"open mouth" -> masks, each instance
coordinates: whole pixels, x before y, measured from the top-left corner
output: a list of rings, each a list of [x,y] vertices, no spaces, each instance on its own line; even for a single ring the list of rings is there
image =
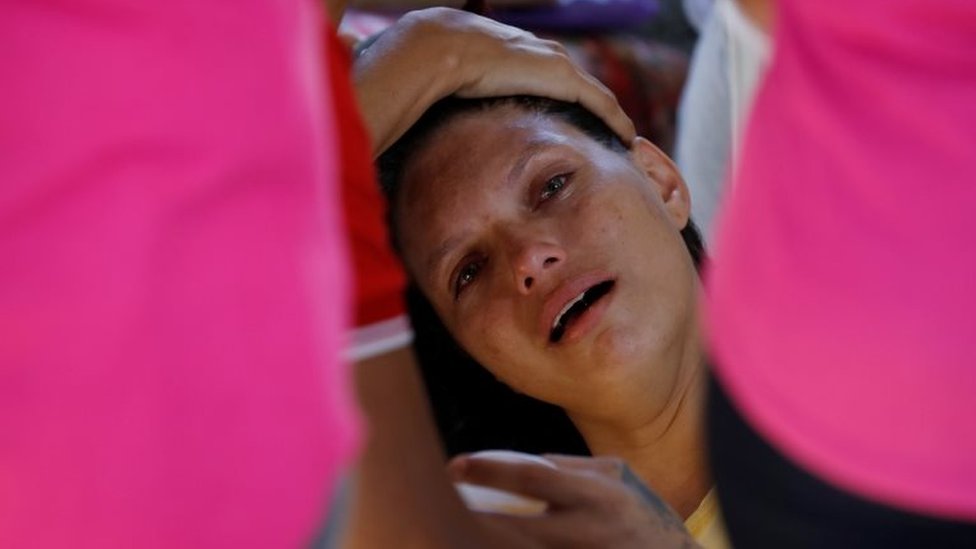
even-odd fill
[[[556,316],[550,331],[549,339],[550,343],[558,343],[563,337],[567,329],[595,303],[610,292],[615,284],[615,280],[607,280],[591,287],[582,293],[573,300],[565,305],[561,311]]]

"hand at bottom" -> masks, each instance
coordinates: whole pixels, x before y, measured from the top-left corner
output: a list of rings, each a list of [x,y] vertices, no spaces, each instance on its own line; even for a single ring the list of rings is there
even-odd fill
[[[543,516],[521,517],[487,513],[478,514],[485,527],[494,535],[511,537],[513,544],[554,548],[689,548],[698,547],[678,516],[664,501],[638,481],[621,460],[609,458],[583,458],[548,455],[544,457],[557,464],[557,469],[530,463],[513,463],[462,456],[452,461],[449,470],[454,480],[496,488],[548,502],[549,508]]]

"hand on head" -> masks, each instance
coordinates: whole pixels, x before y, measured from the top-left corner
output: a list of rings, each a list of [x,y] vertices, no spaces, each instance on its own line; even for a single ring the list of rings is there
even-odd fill
[[[578,103],[601,118],[628,144],[636,137],[633,124],[607,88],[573,62],[561,44],[474,14],[447,8],[430,8],[409,13],[381,35],[356,61],[354,68],[357,93],[366,123],[372,134],[374,154],[379,154],[394,142],[436,101],[451,95],[466,97],[488,97],[525,94]]]

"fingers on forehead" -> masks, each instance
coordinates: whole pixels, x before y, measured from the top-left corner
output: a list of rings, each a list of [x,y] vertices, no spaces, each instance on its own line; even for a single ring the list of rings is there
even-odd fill
[[[579,100],[581,104],[602,118],[618,135],[628,145],[636,136],[636,131],[632,121],[622,109],[613,93],[601,82],[590,74],[581,71],[581,77],[589,82],[591,86],[583,86]]]

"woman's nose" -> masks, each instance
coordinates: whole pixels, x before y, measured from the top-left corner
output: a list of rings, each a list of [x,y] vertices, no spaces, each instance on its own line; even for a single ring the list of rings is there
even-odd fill
[[[537,242],[525,245],[517,253],[514,260],[514,268],[515,284],[518,291],[526,296],[547,276],[551,276],[554,268],[565,260],[565,251],[557,245]]]

